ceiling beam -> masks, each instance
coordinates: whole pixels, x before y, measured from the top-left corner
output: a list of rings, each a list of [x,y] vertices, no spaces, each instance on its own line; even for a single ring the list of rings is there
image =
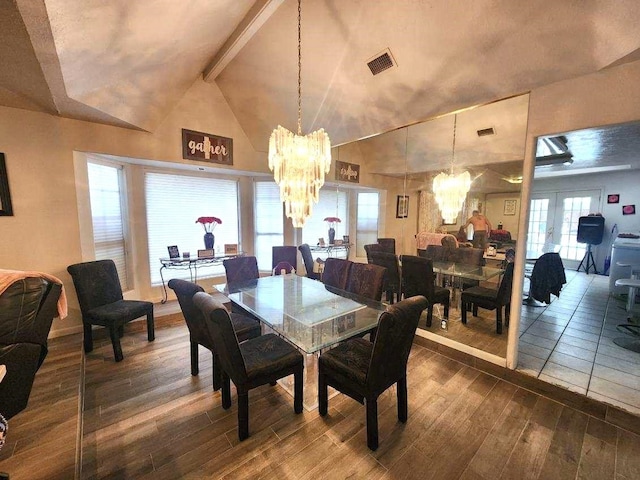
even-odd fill
[[[257,0],[246,15],[203,72],[203,77],[206,82],[213,82],[222,71],[226,67],[253,36],[285,0]]]

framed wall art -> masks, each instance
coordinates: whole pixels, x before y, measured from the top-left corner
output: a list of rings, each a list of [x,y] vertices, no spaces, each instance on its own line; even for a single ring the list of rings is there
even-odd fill
[[[607,197],[607,203],[610,204],[615,204],[619,203],[620,199],[620,195],[618,194],[609,194]]]
[[[396,218],[407,218],[408,216],[409,200],[409,196],[405,195],[397,195],[397,201]]]
[[[515,200],[505,200],[504,204],[504,208],[503,215],[516,215],[517,205],[517,200],[513,199]]]

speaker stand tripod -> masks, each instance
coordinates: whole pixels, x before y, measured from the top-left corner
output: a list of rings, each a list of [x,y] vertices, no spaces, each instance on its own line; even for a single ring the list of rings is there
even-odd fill
[[[577,269],[578,272],[582,267],[588,276],[591,267],[593,269],[594,273],[598,275],[598,273],[593,256],[592,251],[592,245],[588,244],[587,250]],[[583,266],[584,263],[584,268]]]

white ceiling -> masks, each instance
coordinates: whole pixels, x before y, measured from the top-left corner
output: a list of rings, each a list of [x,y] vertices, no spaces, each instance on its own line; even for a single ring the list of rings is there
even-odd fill
[[[303,131],[307,132],[324,126],[335,144],[343,144],[463,108],[527,92],[532,88],[638,59],[640,50],[640,3],[636,0],[543,0],[523,2],[508,0],[476,0],[472,2],[421,0],[303,0]],[[294,131],[296,124],[297,53],[296,0],[11,0],[0,0],[0,53],[4,68],[0,69],[0,104],[153,132],[197,78],[206,72],[206,80],[217,83],[255,149],[266,152],[269,135],[278,123]],[[373,77],[365,62],[388,47],[398,65]]]

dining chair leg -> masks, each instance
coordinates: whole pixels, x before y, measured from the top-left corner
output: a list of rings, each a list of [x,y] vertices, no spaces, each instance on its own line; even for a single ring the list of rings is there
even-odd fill
[[[408,409],[407,386],[407,379],[406,375],[397,381],[397,400],[398,418],[401,422],[406,423],[408,416]]]
[[[219,359],[216,354],[212,352],[212,376],[213,390],[218,391],[221,387],[223,382],[222,377],[222,372],[221,372]]]
[[[118,332],[118,328],[114,326],[109,327],[110,336],[113,348],[115,361],[119,362],[123,360],[123,355],[121,347],[120,338]]]
[[[83,323],[84,352],[88,353],[93,350],[92,327],[92,325],[87,323]]]
[[[120,325],[118,328],[118,334],[121,339],[124,335],[124,325]]]
[[[319,373],[318,378],[318,405],[319,413],[322,417],[326,415],[328,410],[328,389],[326,381],[326,375],[323,373]]]
[[[433,305],[430,303],[427,310],[427,318],[426,325],[427,327],[431,327],[432,323],[433,313]]]
[[[498,334],[502,334],[502,306],[498,305],[496,309],[496,333]]]
[[[506,327],[509,327],[510,313],[510,304],[506,304],[508,305],[505,305],[505,309],[504,322]]]
[[[294,374],[294,412],[297,414],[302,413],[303,405],[303,368],[302,363],[300,367]]]
[[[147,314],[147,330],[148,340],[149,342],[154,341],[155,337],[154,322],[154,315],[152,310],[151,312]]]
[[[239,440],[241,441],[249,437],[249,412],[248,391],[243,388],[236,386],[238,395],[238,432]]]
[[[445,319],[449,320],[449,310],[450,306],[449,303],[445,303],[444,306],[444,315]]]
[[[198,345],[196,342],[191,341],[190,344],[191,371],[191,375],[195,376],[199,374],[199,366]]]
[[[231,408],[231,399],[230,378],[223,370],[222,375],[222,406],[225,410]]]
[[[472,313],[474,317],[477,317],[478,315],[478,308],[477,304],[474,303],[472,307]]]
[[[367,397],[365,401],[366,405],[367,440],[367,444],[370,449],[374,451],[378,449],[378,429],[377,406],[377,398],[373,397]]]
[[[461,300],[461,320],[463,324],[466,324],[467,322],[467,307],[468,303],[463,300],[462,302]]]

